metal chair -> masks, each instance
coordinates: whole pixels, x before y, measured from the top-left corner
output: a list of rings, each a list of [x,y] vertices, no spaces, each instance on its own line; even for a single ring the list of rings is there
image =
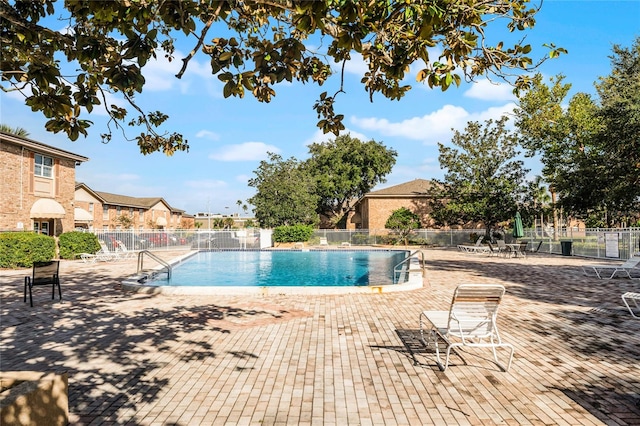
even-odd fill
[[[27,287],[29,291],[29,298],[31,307],[33,307],[32,292],[33,286],[46,285],[52,285],[52,301],[55,297],[55,289],[57,285],[60,301],[61,299],[61,290],[59,278],[59,260],[51,260],[53,261],[39,262],[34,262],[32,276],[25,277],[24,292],[24,301],[26,304]]]
[[[483,284],[463,284],[456,287],[449,311],[423,311],[420,315],[420,328],[421,340],[428,347],[432,342],[435,346],[436,362],[443,372],[448,366],[451,349],[458,347],[482,347],[491,348],[495,363],[504,371],[508,371],[512,362],[514,350],[512,345],[501,341],[497,326],[497,314],[500,303],[505,292],[505,288],[501,285]],[[506,366],[498,361],[497,348],[507,349],[509,353]],[[446,357],[443,364],[440,355],[438,339],[443,339],[446,345]],[[425,339],[425,334],[429,335]]]

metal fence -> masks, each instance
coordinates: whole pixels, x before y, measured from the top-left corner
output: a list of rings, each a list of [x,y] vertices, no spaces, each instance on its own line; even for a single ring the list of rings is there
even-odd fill
[[[121,241],[130,250],[141,250],[146,249],[159,250],[182,249],[255,249],[263,247],[260,242],[260,230],[254,229],[244,229],[242,230],[179,230],[173,231],[151,230],[95,230],[91,231],[101,240],[105,242],[109,250],[114,250],[118,246],[116,241]]]
[[[111,249],[117,247],[116,240],[122,241],[129,250],[149,249],[162,250],[181,248],[200,249],[256,249],[272,246],[271,233],[261,229],[243,229],[241,230],[183,230],[169,231],[147,230],[97,230],[91,231]],[[553,254],[568,254],[587,257],[628,259],[635,253],[640,252],[640,228],[592,229],[564,229],[555,236],[547,229],[526,229],[524,237],[517,240],[529,242],[528,250],[535,249],[540,245],[539,252]],[[329,246],[405,245],[405,241],[389,230],[328,230],[320,229],[315,231],[307,245],[320,245],[321,241]],[[407,239],[408,245],[439,247],[455,247],[460,244],[472,244],[485,231],[481,229],[450,230],[420,229],[411,232]],[[502,237],[508,242],[515,242],[510,230],[505,230]],[[571,253],[565,253],[568,247]]]

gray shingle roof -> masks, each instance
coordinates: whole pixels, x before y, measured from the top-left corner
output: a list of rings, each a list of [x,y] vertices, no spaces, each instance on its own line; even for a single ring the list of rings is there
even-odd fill
[[[416,179],[411,181],[375,191],[370,192],[364,196],[367,197],[375,197],[379,196],[384,197],[405,197],[428,196],[428,190],[432,188],[434,184],[431,181],[423,179]]]

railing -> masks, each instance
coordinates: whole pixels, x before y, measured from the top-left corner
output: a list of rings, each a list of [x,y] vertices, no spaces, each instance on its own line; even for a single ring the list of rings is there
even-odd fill
[[[171,265],[151,252],[147,250],[143,250],[138,253],[137,275],[144,271],[143,263],[144,259],[144,255],[146,255],[158,263],[162,265],[166,271],[168,280],[171,278],[172,270]]]
[[[110,250],[116,250],[115,240],[123,241],[128,250],[186,250],[231,249],[245,250],[272,247],[270,230],[250,229],[234,230],[173,230],[169,231],[128,229],[129,230],[91,230],[95,235],[106,243]],[[524,229],[525,236],[517,240],[529,242],[528,249],[537,247],[541,241],[540,253],[555,254],[562,254],[562,241],[572,241],[572,254],[578,256],[601,258],[612,258],[611,249],[612,244],[618,246],[618,258],[626,260],[635,253],[640,252],[640,228],[619,228],[613,229],[595,228],[589,229],[568,228],[558,229],[557,240],[548,234],[554,234],[544,227]],[[390,230],[334,230],[316,229],[306,245],[320,245],[321,239],[330,247],[348,243],[352,246],[396,245],[400,247],[404,246],[404,240],[398,241],[399,237]],[[419,229],[411,232],[408,238],[409,246],[450,247],[475,242],[478,236],[484,234],[484,229]],[[507,243],[514,242],[510,229],[503,229],[502,234]],[[616,234],[613,241],[612,234]]]
[[[405,281],[407,281],[408,277],[409,268],[405,264],[411,260],[415,254],[419,253],[422,257],[421,262],[421,268],[424,274],[424,254],[421,250],[416,250],[408,255],[407,257],[397,264],[394,267],[393,283],[396,284],[398,283],[402,274],[405,274]]]

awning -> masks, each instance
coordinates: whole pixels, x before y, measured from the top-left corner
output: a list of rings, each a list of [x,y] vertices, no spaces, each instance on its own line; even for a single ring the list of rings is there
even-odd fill
[[[52,199],[46,198],[41,198],[36,201],[31,208],[30,213],[30,218],[34,219],[38,219],[63,218],[66,212],[62,205],[56,201]]]
[[[75,209],[74,207],[74,218],[75,222],[89,222],[93,221],[93,216],[87,211],[81,208],[76,207]]]
[[[162,217],[158,217],[156,220],[156,225],[159,226],[167,226],[167,222],[166,218]]]

